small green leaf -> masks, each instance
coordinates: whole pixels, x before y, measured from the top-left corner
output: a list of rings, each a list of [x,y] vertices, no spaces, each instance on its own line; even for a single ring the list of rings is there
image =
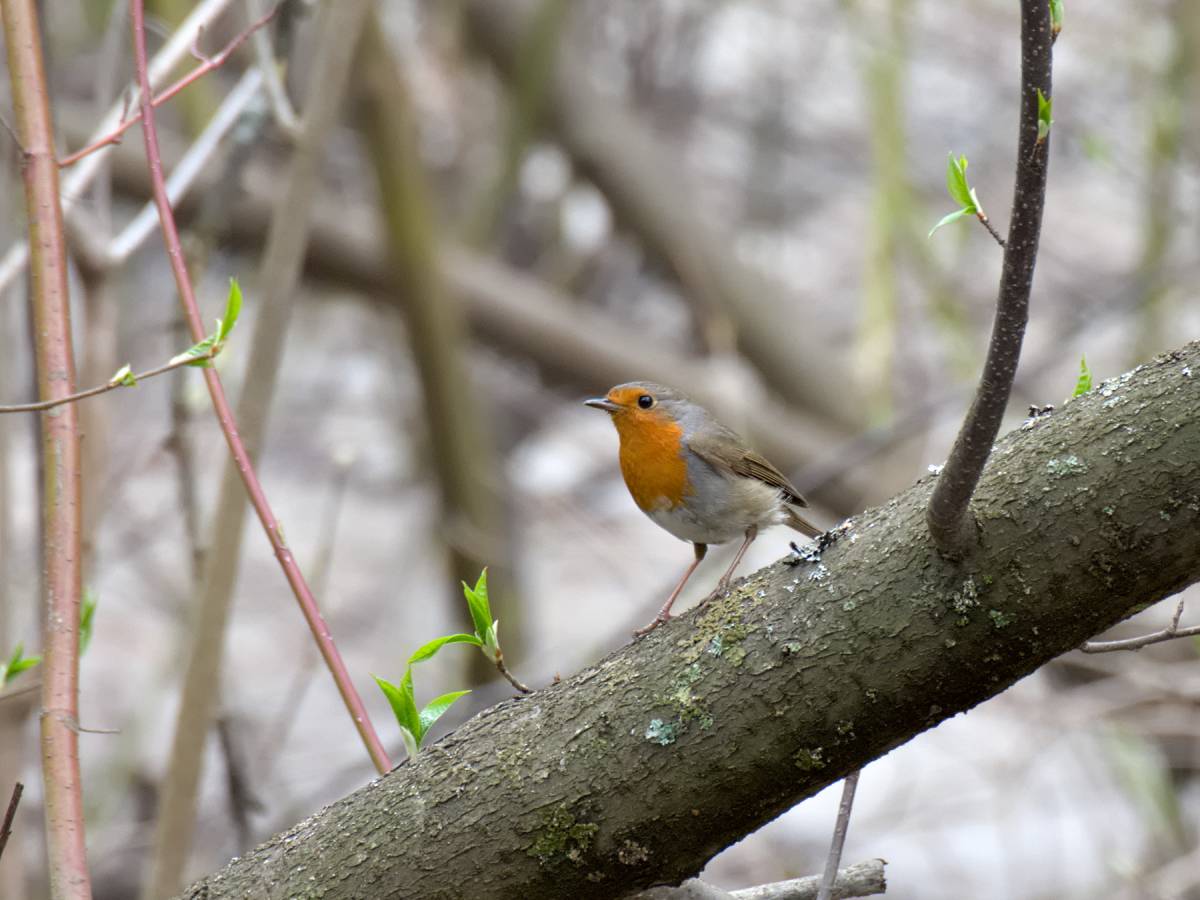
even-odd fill
[[[1063,0],[1049,0],[1052,34],[1056,36],[1061,32],[1064,20],[1064,7]]]
[[[1092,389],[1092,376],[1089,368],[1086,362],[1085,356],[1080,359],[1080,370],[1074,390],[1072,394],[1072,398],[1078,397]]]
[[[480,638],[473,634],[459,633],[440,637],[430,641],[421,647],[410,656],[409,665],[431,659],[445,644],[460,643],[467,643],[476,646],[483,646]]]
[[[484,568],[473,590],[463,581],[463,588],[477,636],[481,641],[487,643],[489,628],[492,619],[488,597],[487,576],[487,569]]]
[[[10,682],[23,672],[41,663],[41,656],[37,655],[29,657],[23,657],[23,643],[18,643],[14,649],[7,663],[0,664],[0,687]]]
[[[1041,90],[1037,88],[1038,112],[1038,142],[1040,143],[1044,141],[1048,135],[1053,124],[1052,113],[1052,99],[1047,99]]]
[[[449,692],[434,699],[422,709],[419,715],[421,730],[420,738],[422,743],[425,736],[433,725],[459,698],[469,693],[469,689],[463,691]]]
[[[34,656],[26,657],[21,659],[7,668],[6,680],[10,680],[23,672],[36,666],[41,663],[42,658],[39,654]]]
[[[237,278],[231,278],[229,292],[223,318],[218,321],[216,336],[217,343],[223,343],[232,331],[240,314],[242,306],[242,295]]]
[[[931,237],[939,229],[959,219],[972,214],[970,209],[964,207],[945,216],[929,231],[927,237]]]
[[[421,734],[420,719],[417,711],[413,694],[411,675],[411,668],[408,668],[398,687],[377,676],[373,676],[388,700],[399,725],[417,737]]]
[[[187,365],[201,367],[211,367],[217,341],[215,333],[172,358],[168,363],[172,365],[192,359]]]
[[[951,198],[964,207],[972,214],[975,210],[975,199],[967,181],[966,172],[968,161],[964,155],[956,158],[952,152],[949,154],[946,175],[946,187]]]
[[[82,601],[79,646],[79,651],[81,655],[86,652],[92,639],[94,615],[98,604],[98,600],[94,592],[90,589],[85,589]]]
[[[118,385],[129,387],[136,386],[137,381],[132,372],[130,364],[126,364],[118,370],[109,380],[108,384],[112,386]]]

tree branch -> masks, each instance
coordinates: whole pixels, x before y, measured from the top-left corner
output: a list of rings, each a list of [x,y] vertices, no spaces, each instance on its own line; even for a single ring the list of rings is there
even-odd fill
[[[190,41],[187,36],[219,16],[233,0],[202,0],[150,62],[148,72],[151,85],[159,86],[187,53]],[[68,213],[102,169],[104,159],[111,150],[103,150],[88,157],[64,177],[61,193],[61,203],[64,215]],[[4,291],[29,262],[29,244],[23,241],[12,245],[0,261],[0,294]],[[118,102],[111,107],[98,127],[95,134],[102,135],[120,123],[124,117],[126,102]]]
[[[398,298],[404,315],[409,347],[423,394],[431,466],[436,476],[441,502],[439,534],[446,536],[447,587],[461,581],[472,583],[482,568],[488,567],[492,611],[505,626],[505,644],[513,657],[521,657],[522,610],[513,587],[513,555],[504,513],[501,468],[493,449],[486,407],[478,401],[467,363],[468,332],[461,298],[447,287],[437,238],[436,215],[421,163],[415,113],[400,63],[389,45],[378,15],[364,31],[359,50],[359,115],[369,161],[375,177],[391,275],[387,292]],[[466,660],[469,683],[482,684],[494,676],[492,664],[481,654],[470,654]],[[447,592],[452,620],[470,628],[470,619],[457,591]],[[521,684],[501,668],[514,687]]]
[[[1005,252],[993,329],[979,387],[933,493],[927,513],[928,531],[941,552],[958,556],[974,539],[968,507],[1004,418],[1018,362],[1026,324],[1045,197],[1049,144],[1048,137],[1039,140],[1038,92],[1051,97],[1052,43],[1049,6],[1046,0],[1021,0],[1021,106],[1015,182],[1010,226]]]
[[[1127,650],[1135,651],[1151,645],[1183,637],[1200,636],[1200,626],[1179,627],[1186,601],[1180,600],[1170,624],[1162,630],[1133,638],[1108,641],[1087,641],[1078,648],[1083,652],[1092,654]]]
[[[25,786],[19,781],[15,783],[3,820],[0,824],[0,857],[1,859],[12,831],[12,826],[21,797]]]
[[[41,719],[42,768],[50,891],[53,900],[91,897],[84,829],[84,816],[78,749],[78,659],[81,594],[81,461],[80,431],[76,407],[71,405],[41,416],[42,446],[43,681]],[[30,291],[39,397],[52,400],[74,393],[75,379],[67,272],[67,249],[54,147],[53,128],[35,0],[0,2],[16,123],[22,153],[30,265]]]
[[[860,773],[856,770],[846,776],[826,866],[820,881],[816,900],[832,900],[839,872],[839,868]]]
[[[219,692],[222,652],[243,544],[247,466],[256,465],[267,428],[270,403],[277,382],[308,235],[308,217],[326,141],[336,121],[367,4],[365,0],[346,0],[322,8],[318,42],[310,64],[308,101],[299,138],[278,193],[258,282],[262,293],[251,343],[253,349],[236,417],[243,425],[237,434],[237,446],[224,467],[201,577],[195,599],[196,618],[189,635],[189,651],[167,773],[160,801],[148,896],[158,898],[178,890],[192,841],[205,741],[212,727]],[[391,767],[307,584],[290,555],[289,579],[319,646],[377,768],[382,772]],[[262,521],[273,543],[283,545],[276,525]],[[259,512],[269,514],[264,496]]]
[[[983,701],[1100,630],[1200,579],[1200,377],[1199,342],[1110,383],[1109,398],[1091,392],[1000,441],[974,499],[989,528],[967,564],[946,560],[927,541],[924,513],[933,482],[927,477],[885,505],[845,522],[818,561],[783,560],[744,579],[730,592],[554,686],[488,709],[396,771],[343,799],[193,886],[186,897],[221,900],[259,889],[269,897],[291,897],[320,882],[327,898],[403,896],[419,883],[422,897],[604,898],[692,877],[721,849],[803,800],[926,729]]]
[[[654,888],[637,894],[632,900],[817,900],[821,876],[810,876],[730,891],[718,888],[697,879],[688,879],[677,887]],[[885,860],[876,859],[838,870],[831,896],[837,900],[882,894],[886,892]]]
[[[201,65],[153,98],[152,106],[157,108],[175,96],[186,87],[225,63],[232,54],[252,35],[271,21],[278,13],[281,4],[276,4],[271,9],[236,36],[215,56],[202,58]],[[104,146],[119,143],[125,132],[143,118],[140,108],[134,115],[121,121],[113,130],[59,161],[59,167],[68,167]],[[195,38],[197,42],[202,33],[202,28]]]
[[[105,384],[51,400],[26,404],[0,405],[0,414],[43,411],[99,395],[118,388],[136,386],[121,379],[114,378]],[[194,365],[197,360],[196,356],[183,359],[176,359],[162,366],[128,376],[136,383],[174,370],[185,366]],[[211,359],[216,353],[210,353],[206,358]]]

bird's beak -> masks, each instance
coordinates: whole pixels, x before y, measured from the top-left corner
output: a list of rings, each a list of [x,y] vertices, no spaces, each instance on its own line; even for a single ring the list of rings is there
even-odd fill
[[[584,405],[590,407],[602,410],[611,413],[615,412],[620,410],[620,406],[604,398],[593,398],[584,401]]]

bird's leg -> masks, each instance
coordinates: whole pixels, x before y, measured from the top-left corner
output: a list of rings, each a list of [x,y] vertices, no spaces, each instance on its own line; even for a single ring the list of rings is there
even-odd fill
[[[751,543],[756,539],[758,529],[756,525],[750,525],[746,531],[744,540],[727,570],[721,577],[715,590],[710,598],[723,593],[729,589],[733,574]]]
[[[639,637],[648,633],[669,620],[671,607],[683,589],[688,580],[705,556],[707,549],[707,544],[694,543],[695,556],[694,560],[690,565],[654,619],[646,626],[634,632],[634,637]]]

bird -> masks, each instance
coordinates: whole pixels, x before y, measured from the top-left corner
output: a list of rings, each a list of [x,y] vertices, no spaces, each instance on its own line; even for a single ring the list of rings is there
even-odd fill
[[[651,520],[677,538],[693,543],[695,557],[653,620],[634,634],[643,636],[669,620],[672,606],[711,545],[743,538],[736,555],[709,598],[727,591],[734,571],[761,528],[783,523],[813,539],[823,532],[795,510],[809,505],[792,483],[769,461],[746,445],[737,433],[718,422],[709,411],[677,390],[650,381],[636,381],[614,386],[604,397],[585,400],[583,405],[608,412],[619,436],[619,467],[634,502]]]

